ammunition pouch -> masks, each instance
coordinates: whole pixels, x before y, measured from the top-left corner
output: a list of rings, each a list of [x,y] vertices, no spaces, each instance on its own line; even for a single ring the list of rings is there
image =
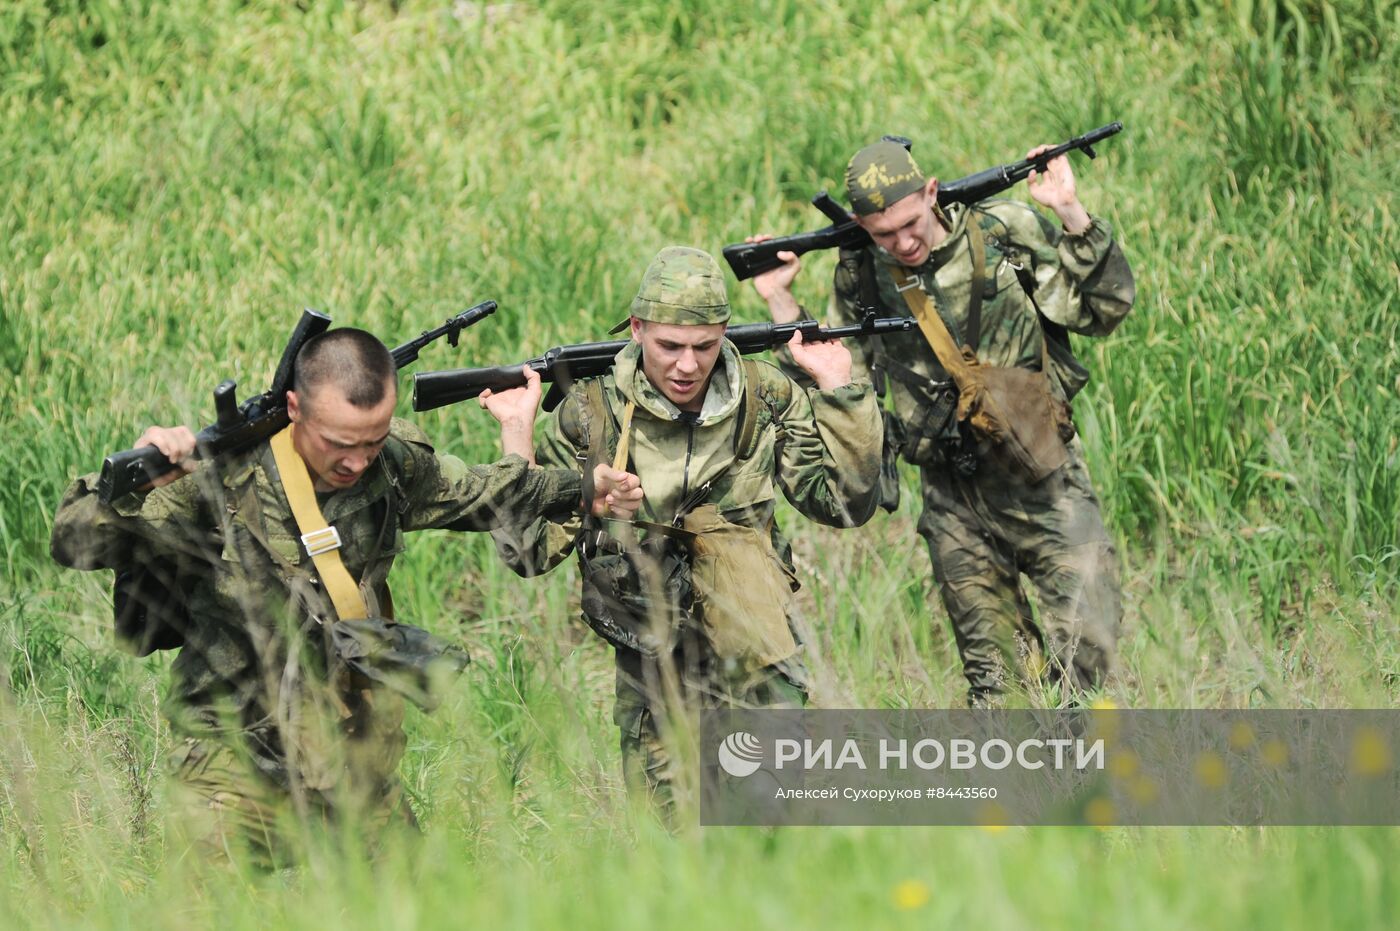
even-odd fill
[[[582,583],[582,607],[584,619],[596,633],[614,646],[652,657],[668,654],[676,645],[682,625],[690,615],[693,601],[686,544],[675,536],[658,532],[638,542],[629,531],[616,534],[586,522],[583,541],[579,548]]]
[[[957,415],[959,421],[968,424],[976,441],[979,461],[1002,468],[1009,475],[1034,483],[1041,481],[1068,462],[1067,443],[1075,436],[1069,405],[1054,392],[1048,372],[984,365],[970,352],[964,352],[964,359],[968,366],[966,379],[959,396]]]
[[[788,607],[798,586],[796,578],[775,553],[770,533],[726,520],[714,505],[704,505],[688,513],[683,520],[684,529],[694,534],[691,544],[691,574],[695,611],[710,646],[721,659],[736,660],[754,668],[778,664],[798,651],[788,620]]]
[[[776,553],[769,533],[726,520],[714,505],[702,505],[686,513],[679,528],[654,526],[650,535],[639,542],[632,536],[635,526],[612,522],[598,522],[609,529],[585,530],[585,545],[580,547],[583,614],[588,625],[609,643],[653,658],[673,652],[685,631],[697,632],[720,659],[738,661],[756,668],[780,662],[798,651],[786,614],[797,581]]]
[[[885,412],[884,461],[882,465],[882,483],[886,469],[893,474],[894,461],[897,456],[912,464],[920,466],[936,466],[945,462],[949,447],[957,447],[960,443],[957,419],[958,391],[951,381],[934,381],[890,359],[881,359],[880,369],[903,386],[917,401],[910,417],[902,419],[895,414]],[[897,490],[893,500],[897,506]],[[882,505],[885,490],[882,484]]]
[[[329,624],[330,641],[336,660],[369,683],[371,688],[376,686],[386,688],[408,699],[426,711],[434,710],[440,701],[438,684],[459,674],[470,661],[466,652],[418,627],[382,617],[342,619]]]

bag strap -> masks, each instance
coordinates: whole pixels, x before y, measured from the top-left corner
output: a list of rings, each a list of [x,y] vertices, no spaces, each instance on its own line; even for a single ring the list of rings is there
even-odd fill
[[[892,270],[897,286],[939,362],[961,391],[965,389],[969,374],[969,365],[956,345],[945,323],[933,307],[918,278],[909,275],[903,266],[895,265]]]
[[[616,471],[625,471],[628,462],[629,454],[630,432],[634,413],[637,405],[635,401],[629,399],[625,408],[622,421],[619,430],[619,436],[615,453],[612,462],[612,468]]]
[[[975,216],[969,215],[966,219],[966,225],[973,265],[970,293],[968,318],[965,336],[967,345],[975,352],[979,349],[980,337],[981,310],[985,288],[986,260],[986,253],[984,237],[979,224]]]
[[[742,359],[745,383],[741,404],[738,433],[736,434],[735,449],[737,458],[742,462],[750,458],[755,450],[759,399],[757,395],[756,385],[759,377],[758,364],[748,359]]]
[[[338,531],[327,523],[316,500],[314,488],[305,462],[296,451],[292,439],[293,425],[289,425],[270,439],[271,449],[294,520],[301,533],[301,541],[314,563],[339,619],[343,620],[367,617],[366,607],[357,585],[338,554],[341,543]]]
[[[759,361],[745,358],[741,360],[743,365],[745,388],[740,402],[739,425],[736,435],[734,448],[738,461],[747,461],[756,453],[760,436],[758,422],[761,408],[768,407],[771,423],[779,423],[781,415],[790,405],[792,400],[792,382],[785,378],[765,387],[763,381],[763,365]]]

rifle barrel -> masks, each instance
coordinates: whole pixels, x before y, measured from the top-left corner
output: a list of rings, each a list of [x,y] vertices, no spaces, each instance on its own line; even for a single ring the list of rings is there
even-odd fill
[[[812,251],[833,248],[859,249],[871,245],[871,237],[854,221],[848,219],[817,230],[773,238],[760,243],[740,243],[724,247],[722,253],[738,280],[743,281],[782,265],[776,254],[782,250],[799,255]],[[1097,157],[1092,145],[1123,130],[1122,122],[1116,121],[1075,137],[1032,158],[989,168],[955,180],[940,184],[937,197],[939,205],[974,203],[1004,191],[1029,175],[1031,170],[1043,170],[1049,160],[1075,150],[1082,151],[1091,158]],[[846,215],[824,191],[813,197],[813,204],[834,222],[840,220]]]

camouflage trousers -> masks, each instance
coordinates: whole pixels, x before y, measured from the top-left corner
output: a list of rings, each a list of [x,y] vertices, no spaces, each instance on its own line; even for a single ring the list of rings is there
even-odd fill
[[[403,705],[396,695],[376,695],[373,710],[362,704],[346,720],[337,722],[331,742],[305,739],[290,741],[287,753],[277,760],[253,748],[267,746],[256,730],[230,736],[186,737],[169,755],[171,803],[184,841],[208,859],[246,860],[269,869],[291,865],[301,859],[307,841],[317,832],[351,831],[355,839],[375,844],[392,825],[416,826],[396,769],[406,744],[402,728]]]
[[[624,648],[617,648],[614,721],[619,726],[623,774],[630,793],[648,798],[668,816],[674,813],[679,796],[696,788],[688,785],[699,778],[696,762],[699,711],[711,708],[799,708],[807,703],[806,672],[797,660],[747,671],[721,662],[704,643],[691,640],[666,657],[651,658]]]
[[[1070,462],[1036,486],[1009,479],[985,465],[971,476],[961,476],[948,466],[922,468],[923,509],[917,529],[928,545],[935,579],[950,620],[969,686],[969,705],[993,701],[1005,690],[1011,669],[1033,682],[1043,673],[1074,692],[1100,685],[1114,664],[1121,610],[1118,556],[1105,528],[1077,438],[1070,445]],[[1037,597],[1038,616],[1034,614],[1020,576],[1024,575]]]

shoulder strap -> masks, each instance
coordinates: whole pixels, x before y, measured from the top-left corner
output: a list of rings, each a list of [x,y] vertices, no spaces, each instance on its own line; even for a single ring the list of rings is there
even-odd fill
[[[745,381],[744,391],[740,403],[738,432],[736,436],[735,445],[736,456],[741,461],[747,461],[755,452],[759,401],[757,389],[759,370],[757,363],[749,359],[741,359]]]
[[[1042,342],[1041,365],[1043,371],[1049,371],[1049,352],[1048,343],[1050,339],[1059,339],[1067,344],[1068,340],[1064,328],[1050,320],[1042,311],[1035,295],[1037,287],[1034,271],[1030,266],[1028,259],[1012,262],[1006,253],[1013,247],[1029,256],[1029,251],[1011,240],[1011,229],[1005,221],[988,211],[977,211],[988,217],[1005,231],[1005,238],[994,236],[994,240],[1002,251],[1004,256],[1003,261],[1007,261],[1014,273],[1020,287],[1036,312],[1042,331]],[[985,252],[982,260],[985,267]],[[995,270],[991,275],[995,278]]]
[[[858,310],[862,316],[879,313],[880,301],[874,261],[869,248],[846,254],[850,257],[847,267],[856,283],[858,294]],[[878,397],[883,398],[886,393],[886,373],[889,357],[884,351],[884,340],[880,337],[872,337],[867,344],[869,355],[869,375]],[[841,261],[847,261],[844,255]]]
[[[980,340],[980,323],[981,309],[985,288],[986,264],[986,254],[984,237],[976,216],[970,215],[966,219],[966,225],[973,265],[970,292],[968,318],[965,335],[967,344],[974,352],[978,351]]]
[[[587,447],[587,455],[590,465],[604,460],[603,452],[608,447],[607,426],[610,419],[608,405],[603,391],[602,378],[588,380],[584,383],[583,400],[584,415],[583,419],[584,437]]]
[[[293,425],[289,425],[271,439],[270,444],[285,493],[301,536],[302,543],[313,560],[337,614],[341,620],[366,617],[366,608],[357,585],[339,556],[340,538],[336,529],[328,525],[317,502],[311,479],[305,463],[295,449],[292,440]]]
[[[736,457],[740,461],[747,461],[757,450],[759,436],[758,421],[761,405],[768,408],[771,423],[777,422],[791,401],[790,380],[784,379],[783,384],[789,388],[786,392],[781,389],[776,393],[765,388],[762,379],[764,366],[756,360],[743,359],[745,386],[738,418],[739,424],[735,444]]]

